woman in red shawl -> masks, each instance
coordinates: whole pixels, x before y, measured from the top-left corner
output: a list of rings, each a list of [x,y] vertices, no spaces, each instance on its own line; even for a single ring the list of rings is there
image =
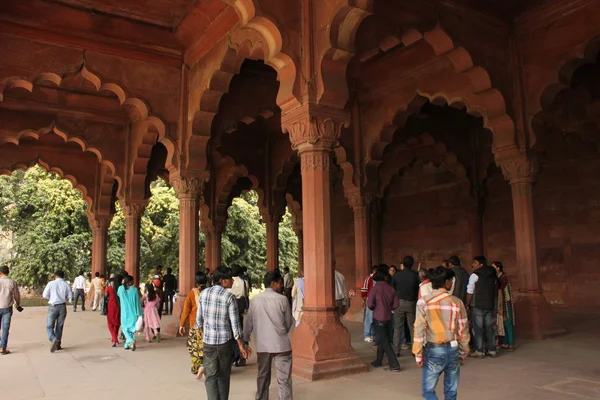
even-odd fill
[[[118,334],[120,326],[120,308],[117,295],[116,295],[122,279],[119,275],[109,278],[109,284],[106,289],[106,297],[108,298],[107,311],[107,324],[111,335],[112,347],[115,347],[119,344],[118,339]]]

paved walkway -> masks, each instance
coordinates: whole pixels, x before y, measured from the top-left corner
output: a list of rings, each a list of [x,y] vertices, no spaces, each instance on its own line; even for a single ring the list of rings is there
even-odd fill
[[[13,354],[0,358],[0,398],[10,400],[40,399],[53,400],[85,400],[126,398],[139,399],[197,400],[206,398],[203,382],[195,380],[189,371],[189,361],[184,338],[167,338],[160,344],[140,344],[135,353],[111,347],[104,317],[90,311],[73,313],[69,311],[63,341],[65,350],[51,354],[45,334],[45,308],[29,308],[14,317],[9,346]],[[556,400],[579,399],[600,399],[600,370],[599,315],[564,315],[564,321],[575,331],[564,337],[542,342],[521,342],[518,351],[494,359],[472,360],[463,368],[459,394],[461,399],[509,400],[532,399]],[[295,399],[319,400],[420,399],[420,371],[409,356],[402,356],[401,360],[402,373],[391,373],[380,370],[334,380],[311,383],[295,379]],[[254,399],[256,370],[255,359],[251,359],[248,367],[233,370],[230,400]],[[369,344],[362,342],[360,324],[350,323],[349,327],[355,339],[354,345],[366,362],[371,361],[373,354]],[[276,388],[273,384],[271,399],[277,399]]]

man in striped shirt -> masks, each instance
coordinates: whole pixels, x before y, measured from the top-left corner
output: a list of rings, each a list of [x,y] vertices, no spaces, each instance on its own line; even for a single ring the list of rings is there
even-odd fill
[[[215,400],[227,400],[229,396],[231,366],[233,361],[234,345],[234,340],[237,341],[241,355],[244,359],[248,358],[252,350],[242,342],[242,333],[237,301],[234,295],[226,290],[233,286],[233,275],[231,269],[223,266],[216,269],[214,276],[214,286],[202,291],[200,295],[196,318],[195,329],[201,329],[203,333],[203,341],[204,345],[203,352],[206,381],[205,385],[208,399]]]
[[[423,368],[422,389],[422,397],[427,400],[438,400],[435,391],[440,375],[444,372],[444,394],[446,400],[453,400],[457,398],[457,394],[461,364],[464,364],[466,357],[469,352],[469,342],[470,338],[467,315],[465,307],[461,300],[448,293],[452,286],[454,273],[446,268],[439,266],[430,272],[430,278],[434,292],[418,300],[417,305],[413,350],[418,366]]]

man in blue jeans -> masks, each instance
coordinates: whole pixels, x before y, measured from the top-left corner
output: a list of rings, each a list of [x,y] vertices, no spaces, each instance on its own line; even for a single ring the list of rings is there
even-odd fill
[[[497,316],[495,311],[499,284],[497,277],[497,273],[494,267],[487,265],[487,261],[485,257],[481,256],[476,256],[473,262],[474,271],[468,280],[466,307],[470,311],[473,324],[473,341],[474,351],[469,356],[482,359],[486,354],[492,357],[497,357],[496,338],[496,333],[493,324]]]
[[[361,295],[365,307],[364,324],[364,342],[374,342],[375,332],[373,317],[373,311],[366,307],[366,302],[369,295],[374,285],[373,276],[376,270],[377,270],[377,266],[371,266],[371,272],[364,281],[361,290]]]
[[[13,305],[16,305],[18,310],[22,310],[20,307],[20,295],[17,284],[13,280],[8,277],[9,273],[9,268],[5,265],[0,267],[0,319],[1,323],[0,328],[1,335],[0,344],[0,355],[6,355],[11,353],[7,348],[9,332],[10,328],[13,311]]]
[[[55,279],[48,283],[43,292],[43,298],[47,299],[49,304],[47,319],[47,331],[49,340],[52,344],[50,351],[53,353],[57,350],[61,350],[62,336],[64,324],[67,314],[67,302],[72,300],[72,292],[70,286],[64,280],[64,272],[58,269],[55,273]]]
[[[417,365],[423,369],[422,378],[422,395],[425,400],[438,400],[435,389],[442,373],[444,373],[444,400],[456,400],[460,373],[460,366],[464,364],[469,348],[470,337],[466,310],[461,300],[453,296],[448,292],[452,287],[453,272],[442,266],[439,266],[429,273],[434,292],[419,299],[417,303],[413,350]]]

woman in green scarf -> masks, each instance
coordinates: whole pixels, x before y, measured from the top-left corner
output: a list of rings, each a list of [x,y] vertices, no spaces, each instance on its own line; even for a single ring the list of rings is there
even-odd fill
[[[124,279],[124,284],[119,287],[117,295],[118,295],[120,303],[120,308],[121,328],[126,340],[124,348],[127,350],[130,349],[135,352],[136,348],[135,336],[137,319],[143,316],[139,293],[137,288],[133,286],[133,277],[127,275]]]

